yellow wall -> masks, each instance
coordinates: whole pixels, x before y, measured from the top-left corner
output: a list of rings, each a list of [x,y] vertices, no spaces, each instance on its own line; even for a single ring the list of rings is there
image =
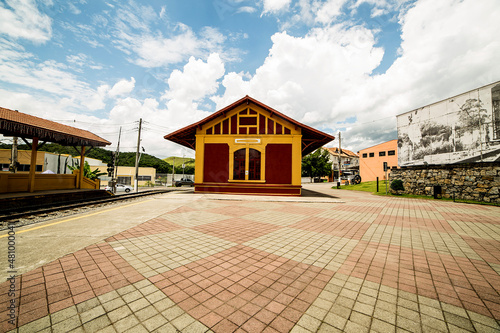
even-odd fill
[[[31,151],[22,150],[18,150],[18,160],[19,164],[23,164],[30,165],[31,161]],[[9,149],[0,149],[0,164],[10,164],[11,162],[11,150]],[[37,158],[36,165],[41,165],[43,166],[45,162],[45,153],[46,152],[40,151],[38,152],[37,153]]]
[[[203,183],[204,169],[204,147],[206,143],[226,143],[229,147],[229,182],[233,182],[233,155],[235,151],[244,148],[252,148],[261,152],[261,180],[248,180],[248,174],[246,180],[237,180],[238,183],[244,182],[251,183],[265,183],[266,144],[292,144],[292,185],[301,186],[301,162],[302,158],[301,149],[301,129],[283,119],[271,116],[270,112],[265,110],[254,104],[250,103],[249,105],[241,105],[229,111],[223,116],[217,118],[205,124],[200,128],[197,129],[196,138],[195,177],[195,183]],[[274,121],[274,127],[276,133],[276,123],[282,124],[283,128],[290,129],[290,134],[268,134],[264,135],[254,134],[206,134],[207,129],[212,128],[217,124],[221,124],[221,129],[223,120],[229,119],[236,114],[240,117],[239,112],[250,108],[257,112],[257,133],[259,128],[260,114],[261,114]],[[248,167],[249,160],[247,155],[246,162],[246,171]]]
[[[135,167],[125,166],[118,166],[117,175],[119,177],[131,177],[131,184],[134,185],[135,175]],[[152,167],[139,167],[138,172],[139,176],[151,176],[151,181],[154,185],[156,174],[156,169]],[[107,166],[90,166],[91,170],[99,169],[101,173],[102,172],[107,172]],[[145,186],[147,181],[138,181],[138,186]],[[108,181],[103,180],[100,185],[107,185]]]
[[[77,172],[74,174],[45,174],[37,173],[35,176],[34,190],[37,191],[54,190],[73,189],[78,188]],[[28,172],[16,173],[4,172],[0,172],[0,193],[28,192]],[[82,178],[84,182],[82,188],[93,189],[99,189],[99,180],[95,181],[86,178]]]

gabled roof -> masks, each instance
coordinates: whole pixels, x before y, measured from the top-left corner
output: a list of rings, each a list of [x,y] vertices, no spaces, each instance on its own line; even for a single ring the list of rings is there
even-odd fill
[[[296,126],[301,128],[302,136],[302,157],[312,152],[318,148],[335,139],[335,137],[310,127],[299,122],[262,103],[252,98],[247,95],[243,98],[199,121],[195,123],[180,129],[172,133],[165,135],[164,138],[192,149],[195,149],[196,141],[196,129],[216,118],[224,115],[231,110],[243,104],[248,104],[252,103],[271,113],[273,117],[279,117],[291,123]]]
[[[341,148],[341,155],[347,157],[345,156],[350,157],[359,158],[359,156],[355,153],[349,150]],[[331,148],[326,148],[331,154],[339,156],[338,155],[338,147],[335,147]]]
[[[88,131],[76,128],[41,118],[16,111],[0,107],[0,134],[8,136],[16,136],[30,139],[37,137],[42,141],[57,143],[64,145],[93,146],[106,146],[112,143]]]

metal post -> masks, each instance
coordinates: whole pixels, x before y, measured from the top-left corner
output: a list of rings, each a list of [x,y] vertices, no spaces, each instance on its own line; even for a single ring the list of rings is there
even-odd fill
[[[175,156],[173,159],[173,163],[172,167],[173,165],[172,180],[172,186],[175,186],[175,179],[174,181],[175,177]]]
[[[118,142],[116,151],[113,157],[113,164],[114,168],[113,172],[112,179],[113,193],[116,194],[117,175],[118,171],[117,161],[119,153],[119,148],[120,144],[122,127],[120,126]]]
[[[80,165],[80,172],[78,176],[79,176],[78,187],[81,189],[83,189],[83,185],[84,169],[85,150],[85,146],[81,146]]]
[[[388,184],[387,173],[387,168],[385,171],[385,179],[386,191],[386,195],[388,194],[388,190],[387,185],[388,187],[387,182]]]
[[[140,118],[139,125],[138,136],[137,149],[136,153],[135,172],[134,187],[136,194],[138,191],[138,178],[139,158],[140,145],[141,137],[141,132],[142,122],[142,118]]]
[[[378,194],[379,190],[379,177],[376,177],[376,191]]]
[[[32,141],[32,145],[31,158],[29,175],[28,184],[28,192],[34,192],[35,186],[35,179],[36,165],[37,153],[38,141],[38,137],[34,137]]]
[[[183,178],[182,176],[183,180],[185,176],[185,155],[183,152],[183,157],[182,161],[183,165],[182,163],[183,173]]]
[[[18,137],[13,137],[13,141],[11,153],[11,164],[10,168],[9,168],[11,172],[16,173],[17,169],[18,155]]]
[[[341,181],[341,133],[339,130],[339,136],[338,134],[339,141],[338,158],[338,182],[340,185]]]

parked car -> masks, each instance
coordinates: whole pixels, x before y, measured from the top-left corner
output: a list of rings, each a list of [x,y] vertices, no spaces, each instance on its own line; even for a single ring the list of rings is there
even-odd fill
[[[130,185],[120,184],[116,184],[116,192],[124,192],[128,193],[132,191],[133,187],[129,186]],[[109,185],[105,187],[105,190],[113,192],[113,190],[112,186],[109,186]]]
[[[190,179],[186,178],[182,178],[181,180],[175,182],[175,186],[178,187],[186,185],[193,187],[194,185],[194,181]]]

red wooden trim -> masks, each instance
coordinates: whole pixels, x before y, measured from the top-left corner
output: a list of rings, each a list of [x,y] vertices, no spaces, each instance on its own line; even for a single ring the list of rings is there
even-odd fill
[[[301,196],[301,186],[280,186],[282,187],[274,186],[270,187],[250,186],[234,186],[234,184],[214,184],[216,185],[195,184],[195,193],[216,193],[237,194],[260,195],[286,195]]]
[[[302,139],[312,139],[314,142],[307,146],[303,151],[303,155],[304,155],[336,138],[334,136],[327,134],[303,124],[287,116],[252,98],[247,95],[241,99],[233,103],[203,119],[198,122],[180,129],[172,133],[165,135],[164,138],[171,141],[187,146],[194,149],[195,143],[196,128],[218,117],[242,104],[246,103],[248,105],[252,103],[270,113],[271,117],[275,115],[293,124],[298,128],[301,128],[302,134]],[[186,143],[193,141],[193,142],[190,146]],[[234,135],[238,133],[230,133]]]

